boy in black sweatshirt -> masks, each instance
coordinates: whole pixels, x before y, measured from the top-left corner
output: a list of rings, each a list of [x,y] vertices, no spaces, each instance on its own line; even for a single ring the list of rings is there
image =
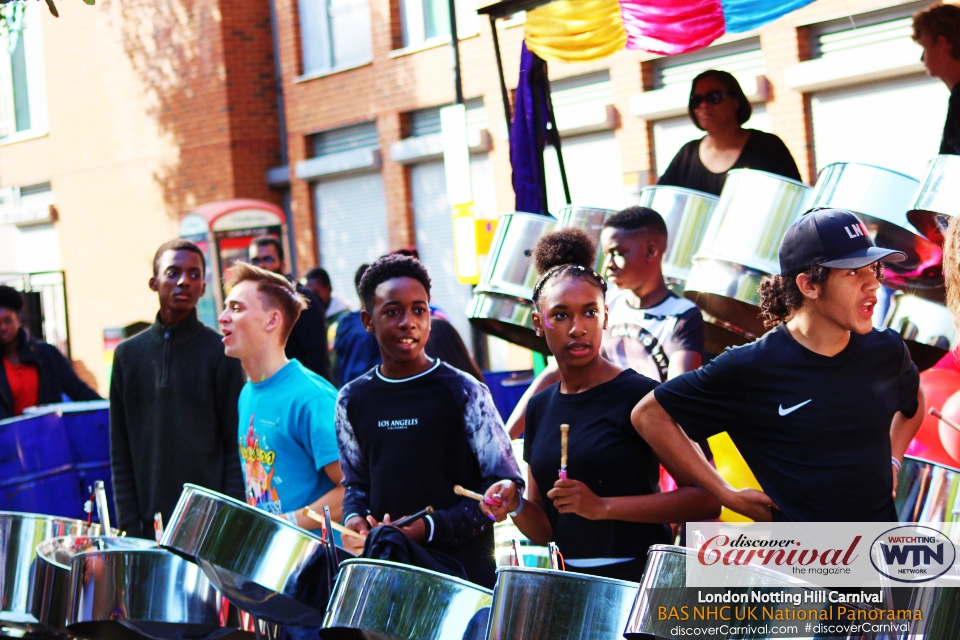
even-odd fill
[[[225,356],[220,334],[199,322],[195,308],[204,291],[205,259],[199,247],[180,238],[163,244],[155,254],[150,288],[159,294],[160,309],[153,327],[121,343],[116,349],[110,387],[110,417],[111,463],[118,527],[134,537],[153,538],[153,514],[159,511],[167,523],[187,481],[242,500],[244,493],[237,439],[237,405],[244,378],[239,361]]]
[[[492,522],[482,513],[477,502],[454,494],[453,487],[458,484],[481,493],[504,474],[519,483],[523,480],[488,388],[468,375],[423,353],[430,333],[429,276],[419,261],[408,256],[392,255],[379,259],[364,274],[359,287],[363,305],[362,318],[365,329],[376,336],[384,363],[343,387],[337,399],[336,427],[345,487],[343,506],[345,526],[366,535],[372,529],[433,505],[434,513],[402,529],[408,538],[428,550],[442,552],[461,563],[469,580],[491,588],[495,581]],[[343,543],[359,554],[362,546],[345,536]]]

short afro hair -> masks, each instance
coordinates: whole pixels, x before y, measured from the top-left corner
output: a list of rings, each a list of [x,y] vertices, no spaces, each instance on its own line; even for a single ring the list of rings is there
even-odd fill
[[[534,288],[532,297],[535,304],[539,304],[544,289],[548,281],[565,276],[588,279],[596,285],[605,296],[608,287],[602,276],[594,270],[597,249],[595,240],[580,227],[566,227],[540,237],[533,251],[533,263],[540,276]]]
[[[21,313],[23,306],[23,299],[20,293],[15,289],[6,285],[0,285],[0,308],[5,308],[17,313]]]
[[[408,277],[418,281],[424,286],[429,300],[431,285],[431,280],[427,271],[420,261],[412,257],[398,254],[392,254],[380,258],[367,268],[364,272],[358,287],[360,297],[367,312],[372,312],[375,299],[375,292],[378,286],[384,282],[395,278]]]
[[[195,253],[200,256],[203,270],[206,274],[206,258],[202,250],[194,243],[182,238],[177,238],[162,244],[155,253],[153,264],[153,276],[155,277],[159,274],[160,262],[163,254],[167,251],[189,251]]]
[[[705,79],[714,79],[723,85],[729,96],[738,101],[737,116],[738,123],[742,125],[748,121],[752,114],[752,107],[735,77],[731,73],[724,71],[712,69],[703,72],[695,77],[691,84],[690,95],[691,101],[695,93],[695,88],[698,82]],[[696,116],[692,103],[688,101],[688,113],[691,120],[699,130],[703,130]]]
[[[602,227],[620,229],[627,231],[652,231],[666,237],[668,233],[666,225],[660,214],[651,208],[638,206],[631,206],[616,213],[606,220]]]

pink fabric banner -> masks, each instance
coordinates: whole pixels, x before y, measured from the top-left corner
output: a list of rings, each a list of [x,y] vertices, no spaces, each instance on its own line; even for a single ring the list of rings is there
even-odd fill
[[[642,50],[665,55],[680,54],[707,46],[725,32],[724,14],[720,0],[620,0],[622,21],[627,34],[626,49]]]

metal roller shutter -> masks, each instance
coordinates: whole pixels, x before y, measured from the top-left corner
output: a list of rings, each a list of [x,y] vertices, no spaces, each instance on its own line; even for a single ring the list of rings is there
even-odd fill
[[[386,253],[389,248],[385,198],[381,175],[376,173],[325,180],[315,184],[316,215],[318,222],[321,265],[328,271],[335,292],[359,309],[359,303],[354,284],[354,276],[357,269],[362,263],[370,263]]]
[[[434,305],[442,309],[472,352],[470,325],[466,315],[466,309],[472,295],[472,287],[458,283],[456,276],[452,212],[447,202],[444,166],[442,162],[431,162],[411,166],[410,176],[417,246],[421,260],[430,272],[432,283],[432,300]],[[475,213],[481,217],[490,217],[493,205],[493,186],[489,160],[485,154],[471,158],[471,169],[475,200]]]

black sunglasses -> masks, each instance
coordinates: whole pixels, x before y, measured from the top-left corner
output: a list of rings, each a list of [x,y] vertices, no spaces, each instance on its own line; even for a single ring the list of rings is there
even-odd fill
[[[250,259],[250,264],[257,265],[263,263],[272,263],[278,260],[272,256],[267,256],[265,257],[254,257]]]
[[[728,92],[717,90],[713,90],[703,94],[695,94],[691,95],[689,103],[691,109],[696,109],[704,102],[705,102],[711,105],[717,105],[723,102],[725,98],[732,95]]]

